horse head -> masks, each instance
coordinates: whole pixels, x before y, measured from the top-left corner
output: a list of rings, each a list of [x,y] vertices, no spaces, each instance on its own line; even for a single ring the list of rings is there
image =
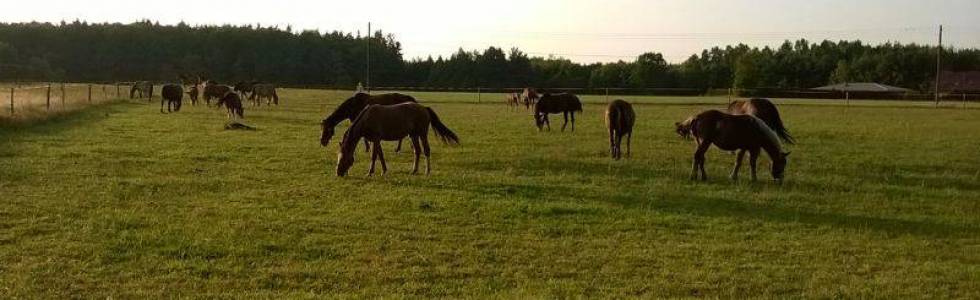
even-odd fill
[[[772,163],[771,172],[774,181],[778,183],[782,183],[784,176],[785,170],[787,163],[787,158],[790,154],[790,152],[780,152],[776,157],[772,157]]]
[[[335,133],[334,128],[328,125],[326,121],[327,120],[325,120],[321,122],[322,133],[320,141],[321,145],[321,146],[326,147],[329,143],[330,140]]]
[[[691,128],[683,123],[681,122],[675,122],[675,131],[679,136],[683,138],[688,139],[691,137]]]

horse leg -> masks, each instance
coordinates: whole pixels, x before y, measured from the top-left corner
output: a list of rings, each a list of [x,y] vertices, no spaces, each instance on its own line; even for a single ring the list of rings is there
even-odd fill
[[[388,167],[387,169],[386,161],[384,157],[383,149],[381,146],[381,141],[380,139],[373,144],[375,144],[375,148],[378,154],[379,159],[380,159],[382,170],[382,176],[383,176],[387,173]]]
[[[364,140],[365,148],[365,152],[369,152],[371,149],[369,142],[366,140]]]
[[[160,110],[161,113],[164,113],[164,106],[166,101],[165,99],[161,99],[161,103]]]
[[[372,153],[371,164],[369,171],[368,176],[373,176],[373,175],[375,172],[376,162],[378,158],[378,155],[377,146]]]
[[[397,146],[395,150],[396,153],[400,153],[401,152],[403,139],[400,139],[398,142]]]
[[[616,160],[620,159],[623,157],[622,152],[622,141],[624,136],[621,132],[617,132],[616,139],[616,149],[617,155]]]
[[[730,180],[737,181],[738,179],[738,174],[743,161],[744,156],[746,152],[746,150],[739,150],[737,156],[735,165],[730,176]]]
[[[705,181],[707,180],[707,176],[704,170],[705,156],[706,152],[710,146],[710,143],[708,142],[699,141],[697,148],[694,154],[694,159],[691,176],[690,177],[691,180],[696,180],[698,177],[698,173],[700,170],[701,179]]]
[[[546,112],[543,116],[544,123],[546,124],[549,132],[551,131],[550,122],[549,118],[547,113]]]
[[[571,113],[571,132],[574,132],[575,130],[575,113],[573,110]]]
[[[421,150],[419,142],[419,137],[417,136],[411,136],[410,138],[412,143],[414,154],[414,163],[413,168],[412,175],[416,175],[418,174],[419,162],[420,158]]]
[[[749,160],[751,171],[751,178],[753,182],[757,180],[757,160],[760,154],[760,149],[756,148],[758,149],[753,149],[749,151],[750,157],[750,162]]]
[[[562,128],[562,132],[564,132],[568,123],[569,120],[568,116],[568,112],[563,112],[564,123],[563,124]]]
[[[420,135],[423,152],[426,158],[426,175],[427,175],[431,174],[431,151],[428,139],[428,135],[424,135]]]

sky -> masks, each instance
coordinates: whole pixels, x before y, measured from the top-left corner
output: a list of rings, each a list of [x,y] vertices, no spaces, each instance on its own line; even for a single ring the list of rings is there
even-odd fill
[[[507,49],[517,47],[535,56],[560,56],[583,63],[631,60],[645,52],[661,52],[669,62],[679,62],[710,47],[743,43],[753,46],[778,46],[782,41],[804,38],[812,41],[860,39],[873,44],[889,42],[937,44],[939,24],[945,26],[944,45],[960,48],[980,48],[980,0],[849,0],[753,0],[667,0],[663,1],[617,0],[590,1],[570,0],[552,0],[440,1],[436,0],[270,1],[238,0],[234,1],[46,0],[3,0],[13,2],[0,9],[0,22],[59,21],[119,22],[126,23],[147,19],[166,24],[252,24],[290,26],[295,30],[312,29],[322,31],[366,32],[370,21],[373,29],[393,34],[402,44],[406,59],[452,54],[459,49],[481,50],[491,45]]]

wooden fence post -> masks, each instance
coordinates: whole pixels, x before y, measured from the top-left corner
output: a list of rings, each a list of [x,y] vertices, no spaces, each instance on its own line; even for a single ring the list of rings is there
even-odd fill
[[[609,96],[609,88],[605,88],[605,100],[606,104],[608,104],[610,103]]]
[[[65,110],[66,106],[66,98],[65,83],[62,83],[61,86],[61,98],[62,110]]]
[[[478,101],[478,103],[481,103],[482,101],[482,97],[481,88],[479,87],[477,87]]]
[[[87,92],[88,101],[91,105],[92,101],[92,86],[90,83],[88,86],[88,94]]]
[[[118,82],[116,84],[115,82],[116,93],[116,97],[117,99],[120,98],[120,86]]]
[[[13,115],[14,115],[15,111],[14,104],[14,87],[11,87],[10,90],[10,114]]]
[[[51,109],[51,85],[52,84],[48,83],[46,93],[46,108],[49,112]]]
[[[108,93],[106,91],[106,87],[103,83],[101,86],[100,84],[103,94],[103,101],[108,101]]]

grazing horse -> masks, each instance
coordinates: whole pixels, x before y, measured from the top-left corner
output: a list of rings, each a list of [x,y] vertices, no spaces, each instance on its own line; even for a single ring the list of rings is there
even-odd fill
[[[354,154],[358,141],[362,138],[374,144],[372,158],[372,162],[369,175],[374,175],[376,161],[380,159],[382,168],[382,176],[388,171],[381,144],[381,140],[390,141],[400,140],[409,137],[412,142],[415,156],[412,174],[418,174],[420,154],[424,153],[426,160],[426,175],[431,173],[430,152],[428,137],[429,126],[447,144],[459,144],[459,137],[444,125],[432,109],[416,103],[404,103],[393,105],[370,105],[361,112],[346,132],[342,141],[336,169],[337,176],[344,177],[354,162]]]
[[[340,104],[335,111],[321,122],[322,129],[321,144],[324,147],[328,145],[330,140],[335,133],[334,128],[341,122],[345,120],[349,120],[353,123],[355,119],[361,111],[369,105],[391,105],[411,102],[418,103],[413,97],[407,95],[396,93],[373,95],[362,93],[357,93]],[[400,151],[401,147],[401,140],[399,143],[396,152]],[[365,140],[365,147],[370,148]]]
[[[229,119],[233,120],[236,116],[242,119],[245,117],[243,116],[244,110],[239,93],[229,92],[224,95],[218,100],[217,105],[219,107],[223,106],[227,108]]]
[[[182,85],[177,84],[168,84],[163,86],[161,94],[161,106],[160,110],[162,114],[165,103],[167,107],[167,112],[176,112],[180,110],[182,102],[182,98],[184,93]]]
[[[768,99],[756,98],[748,100],[734,100],[728,107],[728,113],[739,115],[744,114],[756,116],[764,121],[771,129],[775,131],[782,141],[789,144],[794,144],[795,141],[783,124],[778,110],[774,104]]]
[[[267,100],[267,105],[273,105],[271,104],[279,105],[279,98],[277,94],[275,86],[272,84],[256,84],[252,86],[252,92],[249,98],[250,100],[254,101],[255,105],[260,105],[263,98]]]
[[[505,94],[505,100],[506,104],[516,110],[517,109],[519,108],[520,104],[521,95],[518,93],[507,93],[509,94]]]
[[[194,84],[189,87],[189,91],[185,92],[187,93],[192,104],[196,106],[200,93],[199,86],[198,84]]]
[[[204,87],[203,97],[209,107],[212,99],[222,99],[226,94],[234,92],[233,91],[232,87],[225,85],[220,85],[214,82],[206,81]]]
[[[605,113],[605,121],[608,128],[609,134],[610,152],[613,159],[619,160],[622,156],[622,151],[621,147],[623,137],[626,136],[626,157],[630,157],[630,144],[633,128],[635,121],[635,113],[631,104],[623,100],[614,100],[608,106]]]
[[[148,81],[141,81],[139,82],[135,82],[131,88],[130,95],[130,99],[136,98],[136,95],[138,92],[140,100],[145,96],[149,102],[152,97],[153,91],[153,84]]]
[[[572,94],[565,93],[559,94],[549,94],[545,93],[534,106],[534,117],[537,126],[540,132],[546,123],[549,130],[551,129],[548,114],[553,114],[562,113],[564,117],[564,123],[561,130],[564,131],[569,122],[569,112],[571,115],[571,131],[574,132],[575,126],[575,112],[582,112],[582,104],[578,97]]]
[[[538,101],[540,97],[534,88],[525,88],[522,93],[521,98],[524,102],[525,108],[529,110]]]
[[[239,93],[243,96],[247,96],[253,92],[253,89],[254,85],[258,82],[254,81],[240,81],[234,85],[234,91],[238,92]]]
[[[707,181],[707,177],[704,166],[706,152],[712,144],[723,150],[730,151],[739,150],[735,165],[730,176],[731,180],[737,180],[739,171],[746,151],[750,153],[751,180],[756,181],[756,167],[760,149],[765,151],[772,161],[771,172],[774,181],[781,182],[784,176],[784,172],[787,162],[788,152],[784,152],[777,133],[766,125],[764,121],[757,117],[750,115],[731,115],[715,110],[709,110],[689,118],[683,122],[675,123],[678,129],[678,133],[685,135],[693,135],[697,143],[691,175],[692,180],[697,179],[699,170],[701,180]]]

